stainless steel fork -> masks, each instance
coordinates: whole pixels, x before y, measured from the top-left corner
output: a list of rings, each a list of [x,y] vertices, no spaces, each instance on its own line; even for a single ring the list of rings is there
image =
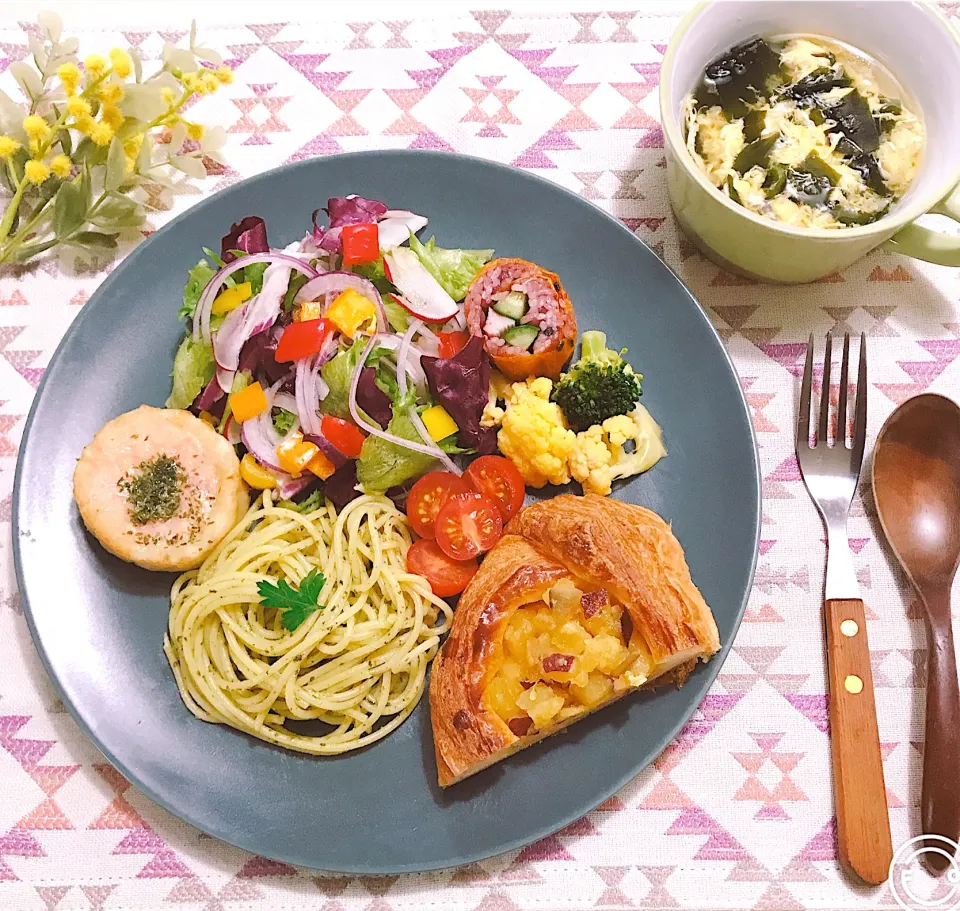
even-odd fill
[[[830,407],[832,336],[827,334],[820,398],[819,418],[812,444],[810,424],[814,353],[813,334],[808,343],[798,411],[796,453],[804,482],[824,521],[827,535],[827,561],[824,599],[834,786],[840,861],[869,884],[885,882],[893,855],[864,611],[847,536],[847,516],[858,482],[865,446],[867,411],[867,365],[865,336],[861,335],[852,435],[848,446],[847,433],[850,339],[847,332],[843,343],[834,446],[830,444]]]

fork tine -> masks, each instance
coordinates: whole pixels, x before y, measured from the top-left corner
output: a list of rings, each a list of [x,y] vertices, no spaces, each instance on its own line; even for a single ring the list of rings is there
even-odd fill
[[[861,333],[859,357],[859,365],[852,442],[851,465],[855,472],[859,473],[864,452],[867,422],[867,394],[868,390],[867,375],[867,355],[865,334]]]
[[[827,445],[829,440],[830,387],[830,380],[832,349],[832,335],[827,332],[821,387],[819,424],[817,438],[817,445]]]
[[[846,446],[848,398],[848,371],[850,334],[845,331],[843,344],[838,401],[836,446]]]
[[[813,358],[814,345],[813,336],[811,332],[808,342],[800,395],[796,436],[796,448],[799,452],[801,445],[809,448],[810,428],[810,414]]]

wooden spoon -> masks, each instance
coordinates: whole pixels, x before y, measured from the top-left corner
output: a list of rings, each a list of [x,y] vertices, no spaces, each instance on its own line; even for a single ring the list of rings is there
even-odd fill
[[[925,739],[921,806],[923,834],[943,836],[955,843],[960,839],[960,790],[956,785],[960,762],[960,697],[951,620],[950,591],[960,558],[960,408],[948,398],[933,394],[921,394],[903,403],[890,415],[877,438],[873,458],[873,490],[882,528],[899,562],[919,593],[926,609],[928,635]],[[951,862],[946,854],[928,852],[926,856],[932,868],[942,872]],[[931,842],[943,850],[944,842]]]

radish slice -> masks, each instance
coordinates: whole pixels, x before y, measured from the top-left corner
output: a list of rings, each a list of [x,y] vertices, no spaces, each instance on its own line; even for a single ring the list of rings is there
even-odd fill
[[[428,219],[407,210],[388,210],[378,223],[379,241],[381,250],[386,251],[400,246],[408,240],[410,233],[415,234],[428,224]]]
[[[388,276],[401,293],[397,298],[398,303],[418,318],[430,322],[444,322],[456,315],[459,309],[456,303],[423,265],[415,253],[407,248],[399,247],[384,254],[385,269]]]
[[[239,423],[232,414],[228,417],[224,426],[223,435],[231,445],[236,446],[241,442],[241,432]]]

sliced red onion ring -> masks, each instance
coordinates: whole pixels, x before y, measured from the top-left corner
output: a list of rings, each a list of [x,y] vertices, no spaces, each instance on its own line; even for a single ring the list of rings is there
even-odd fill
[[[410,353],[407,358],[406,367],[407,372],[417,388],[418,394],[425,396],[428,390],[426,375],[420,363],[420,358],[428,353],[412,342],[409,347]],[[392,351],[398,351],[398,365],[399,363],[399,349],[402,341],[401,337],[394,334],[381,336],[377,346]]]
[[[312,443],[317,446],[320,450],[331,462],[335,468],[339,468],[347,462],[348,458],[338,449],[321,433],[313,434],[304,434],[304,440]]]
[[[277,491],[282,499],[290,499],[295,495],[303,490],[313,481],[314,477],[312,474],[305,471],[301,476],[296,478],[284,472],[275,472],[278,483]]]
[[[273,400],[272,408],[279,408],[294,414],[298,415],[297,403],[295,397],[289,393],[283,392],[278,392],[275,396]],[[295,430],[299,422],[299,417],[294,426]]]
[[[401,397],[405,396],[407,389],[406,376],[408,364],[410,360],[411,341],[414,335],[423,326],[419,320],[413,320],[403,338],[398,351],[398,367],[397,380],[399,393]],[[409,408],[409,416],[425,444],[435,446],[442,456],[441,460],[447,469],[457,474],[461,473],[453,462],[437,445],[429,433],[414,405]]]
[[[342,292],[348,288],[352,288],[374,303],[377,313],[378,332],[386,332],[388,328],[386,312],[381,298],[374,284],[370,281],[358,275],[349,272],[335,271],[319,275],[301,287],[295,298],[296,302],[315,300],[324,295]]]
[[[419,345],[423,353],[429,356],[437,356],[439,351],[439,339],[437,335],[423,324],[417,334],[420,336]]]
[[[258,262],[277,263],[282,262],[313,279],[318,275],[318,271],[297,257],[286,253],[272,251],[240,257],[221,268],[212,278],[204,290],[194,311],[193,324],[193,336],[196,341],[202,337],[205,342],[210,342],[210,323],[212,303],[218,294],[225,279],[235,272],[250,264]]]
[[[275,405],[276,398],[283,381],[281,380],[264,391],[268,407],[260,415],[241,424],[241,438],[244,445],[263,466],[275,472],[282,471],[277,458],[276,449],[283,439],[276,431],[273,424],[272,410]]]
[[[413,336],[423,324],[420,320],[413,319],[402,338],[398,349],[397,358],[397,380],[399,393],[401,397],[405,396],[407,391],[407,363]],[[424,440],[429,443],[433,440]]]
[[[319,433],[320,423],[317,413],[317,405],[319,401],[317,394],[315,381],[317,377],[314,371],[316,355],[297,361],[295,382],[296,400],[296,411],[299,415],[305,433],[312,434]]]
[[[213,344],[214,354],[218,367],[226,371],[237,369],[242,348],[247,340],[272,327],[280,315],[283,298],[289,283],[290,269],[285,263],[271,263],[264,272],[262,291],[241,306],[230,312],[214,338]]]
[[[432,456],[442,462],[447,469],[459,477],[463,472],[434,442],[429,445],[404,439],[381,428],[365,420],[357,406],[357,389],[360,377],[368,356],[377,342],[382,340],[382,336],[374,334],[369,339],[352,378],[348,402],[351,415],[355,423],[368,433],[386,440],[400,447]],[[415,413],[415,405],[410,410],[415,417],[414,424],[420,419]]]

